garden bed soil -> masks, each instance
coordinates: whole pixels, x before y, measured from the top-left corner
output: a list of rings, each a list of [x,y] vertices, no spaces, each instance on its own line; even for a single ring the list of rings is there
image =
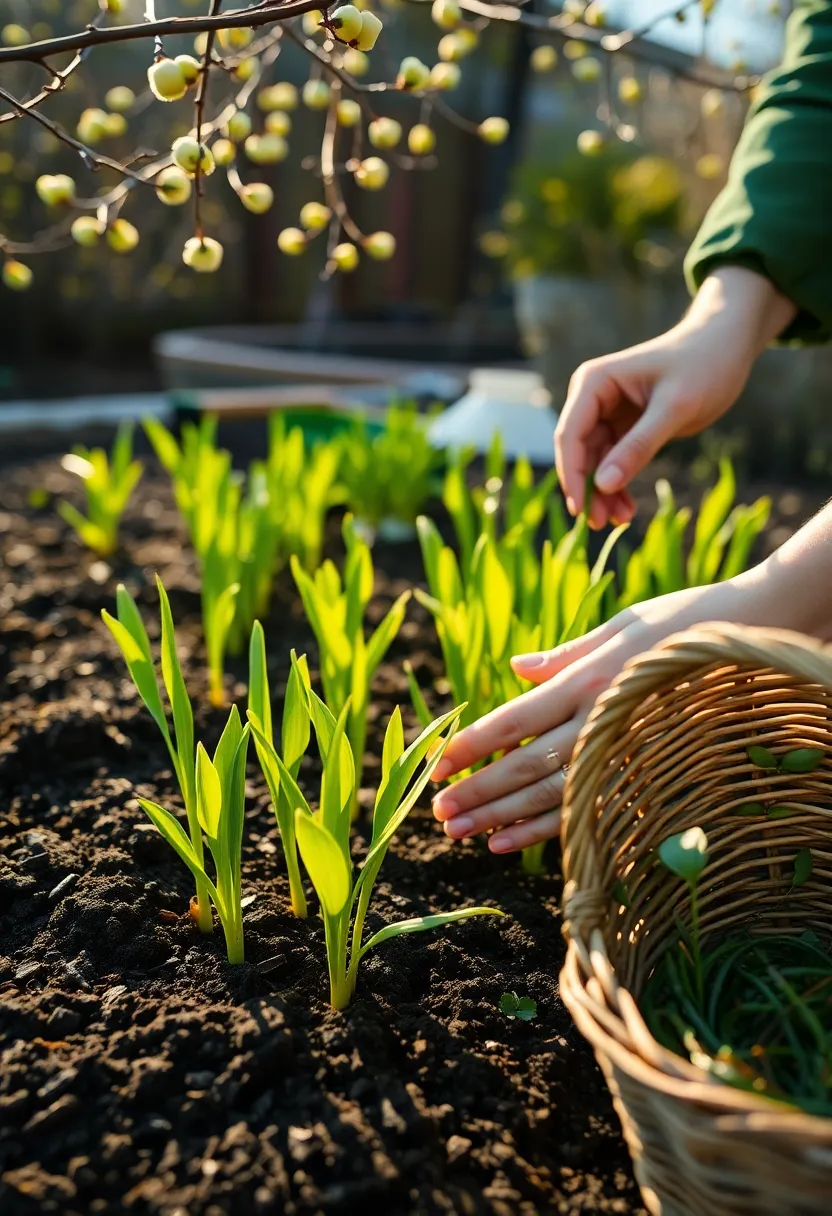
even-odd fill
[[[32,491],[74,492],[54,458],[0,468],[0,1210],[6,1216],[36,1213],[184,1216],[366,1212],[522,1216],[544,1213],[643,1212],[612,1105],[590,1050],[576,1032],[558,995],[557,976],[563,957],[556,848],[546,878],[527,878],[514,858],[495,858],[477,841],[451,845],[421,802],[391,848],[372,902],[368,932],[393,919],[486,902],[510,914],[506,920],[476,919],[441,932],[393,939],[362,964],[356,1000],[344,1014],[328,1008],[322,925],[291,916],[281,853],[264,779],[249,763],[243,873],[247,962],[228,967],[219,934],[203,939],[188,916],[189,874],[139,811],[136,796],[173,800],[175,786],[163,740],[137,698],[100,616],[122,580],[134,591],[154,636],[152,574],[158,570],[170,592],[188,683],[200,701],[197,736],[215,743],[224,715],[205,708],[196,570],[164,478],[149,471],[127,511],[120,557],[106,564],[85,553],[49,505],[33,507]],[[409,656],[423,684],[442,671],[432,625],[416,605],[377,679],[368,752],[379,757],[383,726],[396,703],[414,730],[401,660]],[[266,627],[272,685],[281,696],[290,647],[316,654],[290,580],[283,576]],[[407,545],[377,549],[377,617],[401,588],[421,578],[418,548]],[[535,998],[538,1016],[531,1022],[509,1021],[497,1008],[505,990]],[[773,528],[789,529],[815,502],[790,492],[781,494]],[[245,664],[236,660],[228,692],[243,705]],[[314,790],[317,773],[309,760],[300,778]],[[378,760],[368,760],[365,780],[370,787],[378,774]],[[359,822],[356,859],[367,844]]]

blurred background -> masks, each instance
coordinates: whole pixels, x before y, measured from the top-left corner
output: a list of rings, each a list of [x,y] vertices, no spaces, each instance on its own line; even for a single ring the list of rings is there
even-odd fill
[[[247,213],[220,172],[208,182],[203,214],[207,232],[224,242],[227,254],[217,275],[195,275],[181,263],[181,246],[194,229],[191,209],[160,206],[150,192],[133,191],[122,213],[141,231],[140,246],[129,256],[73,246],[28,259],[35,277],[27,294],[0,291],[0,400],[284,382],[271,354],[296,350],[412,362],[425,367],[531,366],[543,374],[557,409],[573,369],[583,360],[656,334],[676,320],[687,303],[681,268],[686,245],[722,184],[749,102],[749,89],[715,88],[713,81],[757,77],[780,58],[786,9],[767,0],[707,0],[676,12],[661,0],[610,0],[587,10],[575,0],[574,16],[617,29],[650,26],[646,55],[595,55],[577,42],[543,43],[533,32],[506,22],[488,25],[448,100],[465,124],[500,114],[512,123],[508,140],[495,148],[435,112],[436,154],[412,172],[394,167],[387,188],[376,194],[345,186],[348,207],[363,230],[388,229],[399,249],[390,263],[363,261],[356,272],[321,281],[322,253],[315,247],[298,259],[280,255],[275,239],[306,201],[324,197],[317,172],[324,115],[301,108],[294,112],[289,157],[280,164],[248,167],[243,176],[273,186],[276,205],[262,217]],[[832,380],[827,352],[773,351],[764,358],[723,442],[760,468],[825,474],[832,454],[822,402]],[[161,151],[190,127],[191,108],[142,101],[150,48],[140,40],[95,50],[45,111],[72,132],[83,110],[100,105],[111,86],[127,84],[140,96],[124,128],[101,149],[124,161],[141,149]],[[26,241],[55,223],[33,190],[39,174],[69,172],[88,195],[115,178],[87,173],[71,150],[32,121],[0,124],[0,232],[11,241]],[[372,59],[372,79],[391,79],[405,53],[435,63],[438,32],[427,4],[389,0],[383,5],[384,37]],[[19,22],[37,39],[81,28],[98,10],[98,0],[0,0],[0,27]],[[301,85],[309,73],[309,57],[289,43],[269,75]],[[39,68],[16,64],[0,69],[0,82],[20,97],[43,83]],[[408,125],[416,120],[413,98],[384,94],[376,108]],[[159,3],[160,16],[204,11],[204,0]],[[523,11],[550,16],[563,6],[534,0]],[[125,0],[122,20],[141,20],[140,0]],[[167,54],[193,50],[193,39],[168,39]],[[269,355],[245,362],[241,346]],[[220,80],[216,99],[228,94],[228,81]]]

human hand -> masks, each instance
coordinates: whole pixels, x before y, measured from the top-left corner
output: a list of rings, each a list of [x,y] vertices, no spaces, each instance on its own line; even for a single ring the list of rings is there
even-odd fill
[[[764,277],[739,267],[723,267],[706,280],[685,318],[667,333],[633,348],[584,363],[575,373],[555,433],[557,470],[570,512],[576,515],[584,506],[584,479],[594,468],[596,488],[589,517],[593,528],[631,520],[635,508],[627,486],[669,439],[698,434],[728,410],[742,391],[757,355],[792,319],[796,307]]]
[[[471,775],[440,791],[433,800],[433,813],[451,839],[461,839],[492,830],[488,846],[494,854],[516,851],[557,835],[560,829],[560,804],[565,783],[564,766],[568,764],[579,733],[598,695],[608,687],[629,659],[647,651],[673,633],[703,621],[747,619],[751,597],[743,585],[746,576],[711,586],[687,589],[628,608],[592,632],[549,652],[519,656],[511,661],[516,673],[539,686],[501,707],[454,736],[433,776],[440,782],[498,752],[508,753]]]

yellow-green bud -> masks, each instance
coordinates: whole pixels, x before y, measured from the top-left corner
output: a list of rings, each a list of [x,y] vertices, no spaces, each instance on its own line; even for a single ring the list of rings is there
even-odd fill
[[[366,236],[361,244],[364,250],[373,260],[384,261],[391,259],[394,255],[396,250],[396,239],[389,231],[379,231]]]
[[[369,142],[377,149],[392,149],[398,145],[402,136],[402,128],[400,123],[394,119],[387,117],[381,117],[374,120],[369,124],[368,131]]]
[[[83,111],[79,118],[76,130],[79,139],[86,144],[97,144],[107,137],[108,129],[108,116],[103,110],[96,108],[88,108]]]
[[[316,80],[309,80],[303,85],[302,95],[303,101],[307,108],[314,110],[322,110],[328,107],[331,94],[330,86],[321,78]]]
[[[71,235],[74,241],[80,246],[89,248],[95,246],[99,243],[103,230],[101,225],[97,219],[91,216],[77,216],[71,226]]]
[[[4,285],[14,291],[23,292],[29,289],[33,280],[33,273],[28,266],[14,259],[10,259],[4,262],[2,277]]]
[[[119,113],[129,111],[135,103],[135,93],[127,86],[121,85],[110,88],[105,95],[105,103],[109,111]]]
[[[278,163],[284,160],[288,154],[288,145],[282,136],[271,133],[251,134],[245,142],[245,148],[246,156],[254,163],[260,165]]]
[[[365,52],[372,51],[383,27],[381,20],[371,11],[362,12],[361,29],[355,41],[358,50]]]
[[[195,236],[187,240],[183,250],[182,259],[185,265],[199,273],[213,273],[219,269],[223,261],[224,249],[220,242],[210,237],[199,238]]]
[[[248,138],[252,131],[252,121],[249,115],[244,111],[237,110],[229,119],[225,127],[225,133],[230,140],[237,143],[242,142]]]
[[[558,60],[557,50],[550,44],[543,44],[534,48],[530,57],[530,63],[533,71],[540,73],[548,72],[556,67]]]
[[[600,77],[601,73],[601,65],[598,59],[591,57],[584,57],[573,62],[571,69],[574,78],[580,82],[585,83],[597,81]]]
[[[259,182],[246,184],[239,190],[238,195],[244,207],[249,211],[255,214],[263,214],[271,208],[274,202],[274,193],[271,187],[266,183]]]
[[[456,29],[462,21],[462,15],[460,7],[456,0],[434,0],[431,11],[432,19],[435,25],[446,31],[450,31]]]
[[[347,273],[355,270],[359,262],[359,255],[357,247],[353,244],[348,242],[338,244],[333,251],[332,259],[338,270]]]
[[[362,14],[357,7],[351,4],[347,4],[335,10],[332,15],[330,21],[331,28],[340,40],[346,43],[350,43],[357,39],[362,29]]]
[[[68,204],[74,200],[76,193],[76,184],[72,178],[64,174],[56,175],[43,175],[36,180],[35,187],[39,198],[47,205],[53,207]]]
[[[111,113],[107,115],[106,134],[108,138],[117,138],[123,135],[127,132],[128,126],[127,121],[124,115],[120,113]]]
[[[292,256],[301,254],[306,249],[307,241],[305,233],[300,228],[289,227],[280,232],[277,239],[277,243],[280,250],[284,253]]]
[[[577,138],[577,147],[579,152],[584,156],[591,157],[600,155],[604,150],[606,142],[602,133],[596,130],[589,129],[581,132]]]
[[[287,82],[279,82],[273,85],[260,90],[257,97],[257,103],[261,110],[268,111],[292,111],[298,107],[298,91],[294,84]]]
[[[330,220],[332,213],[329,207],[315,201],[310,201],[303,206],[300,213],[300,223],[305,230],[316,232],[326,227]]]
[[[182,205],[190,199],[192,191],[191,181],[188,175],[178,166],[173,165],[165,168],[155,177],[155,186],[157,194],[161,201],[167,205],[174,206]]]
[[[492,116],[485,119],[478,127],[478,133],[483,141],[495,145],[503,143],[509,134],[510,125],[504,117],[498,116]]]
[[[622,77],[618,84],[618,95],[621,102],[627,105],[634,105],[641,101],[643,96],[643,92],[642,87],[638,79],[632,76]]]
[[[338,122],[341,126],[349,128],[355,127],[361,120],[362,114],[361,106],[355,101],[351,99],[346,99],[339,102],[337,108],[337,116]]]
[[[355,171],[354,177],[356,182],[361,188],[373,191],[381,190],[387,183],[389,176],[389,167],[385,161],[378,157],[370,157],[361,162]]]
[[[175,57],[175,62],[180,69],[187,84],[190,85],[194,84],[198,79],[202,69],[201,62],[194,57],[186,54],[181,54]]]
[[[345,51],[343,61],[343,67],[346,72],[354,77],[363,77],[368,73],[370,64],[368,56],[363,52],[354,48],[350,48]]]
[[[408,134],[408,148],[413,155],[420,156],[428,155],[434,150],[436,142],[435,132],[426,124],[419,124],[413,125]]]
[[[222,167],[226,167],[234,162],[236,155],[236,147],[233,142],[227,139],[218,139],[212,146],[212,151],[216,165]]]
[[[454,62],[438,62],[431,70],[429,83],[434,88],[445,91],[453,90],[458,86],[461,76],[461,70],[458,64]]]
[[[119,216],[110,226],[107,231],[107,242],[116,253],[128,253],[135,249],[140,239],[139,232],[133,224]]]
[[[286,112],[281,110],[275,110],[267,114],[264,121],[264,125],[266,132],[284,137],[290,133],[292,125],[292,120]]]
[[[185,76],[180,65],[173,60],[165,58],[155,62],[148,68],[147,75],[148,83],[153,94],[159,101],[172,102],[178,100],[185,96],[188,86]]]
[[[430,78],[430,70],[421,60],[413,56],[409,56],[402,60],[397,77],[397,87],[402,90],[417,91],[424,89]]]
[[[323,19],[323,13],[319,10],[313,10],[304,14],[302,18],[302,27],[304,32],[308,37],[312,37],[321,32],[320,26]]]
[[[206,177],[214,173],[215,163],[213,154],[205,144],[200,145],[193,136],[183,136],[174,141],[172,148],[172,156],[175,163],[187,173],[194,175],[198,168]]]
[[[5,45],[12,46],[23,46],[30,42],[31,38],[28,30],[20,24],[14,23],[6,24],[0,32],[0,37]],[[22,265],[19,263],[11,263],[14,265]]]

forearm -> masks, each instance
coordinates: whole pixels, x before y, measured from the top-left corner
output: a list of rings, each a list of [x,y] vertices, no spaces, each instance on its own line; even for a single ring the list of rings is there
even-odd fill
[[[796,630],[826,641],[832,641],[832,501],[774,553],[751,570],[733,580],[742,606],[740,618],[744,623]]]
[[[769,279],[743,267],[726,265],[716,269],[705,279],[680,326],[687,330],[698,330],[715,323],[726,326],[725,341],[733,343],[749,363],[753,362],[771,342],[783,332],[796,316],[797,309],[794,303],[779,291]]]

